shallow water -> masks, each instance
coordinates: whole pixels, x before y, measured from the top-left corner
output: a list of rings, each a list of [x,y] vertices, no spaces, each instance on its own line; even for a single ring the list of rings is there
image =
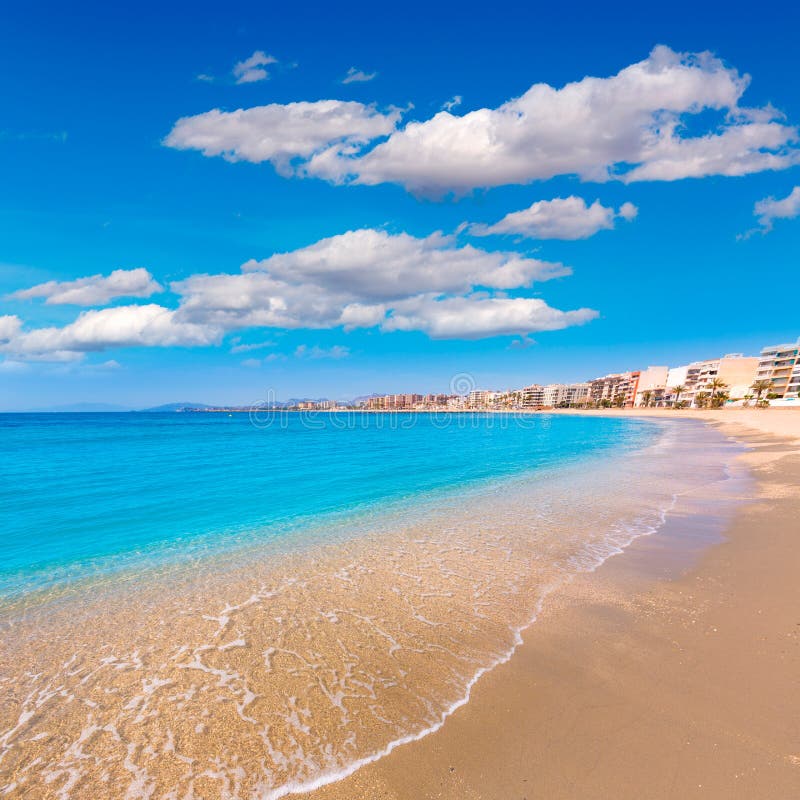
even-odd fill
[[[301,430],[299,417],[258,430],[243,420],[199,415],[199,419],[92,423],[81,433],[67,420],[51,425],[14,465],[5,461],[3,490],[10,530],[0,653],[0,793],[21,797],[276,798],[335,779],[399,744],[435,729],[462,702],[481,673],[509,657],[548,596],[579,572],[592,569],[637,537],[656,530],[687,500],[724,524],[734,445],[699,423],[667,424],[590,417],[468,418],[438,426],[433,419],[372,415]],[[41,470],[55,483],[51,490],[18,486],[19,500],[8,482]],[[25,559],[24,539],[55,523],[62,537],[50,530]],[[61,450],[53,466],[50,447]]]

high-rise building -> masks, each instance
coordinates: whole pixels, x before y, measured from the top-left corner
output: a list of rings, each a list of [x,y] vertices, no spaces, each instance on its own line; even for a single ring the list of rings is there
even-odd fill
[[[522,389],[520,393],[520,404],[526,408],[539,408],[544,406],[544,387],[537,384],[533,384]]]
[[[472,408],[487,408],[493,406],[502,393],[490,390],[472,390],[467,397],[467,405]]]
[[[590,383],[578,383],[574,384],[550,384],[542,387],[542,404],[546,407],[565,407],[585,404],[589,397],[590,389]]]
[[[719,358],[706,361],[694,362],[686,367],[687,372],[681,399],[691,406],[697,406],[698,394],[711,395],[713,388],[713,382],[716,378],[724,384],[724,390],[731,399],[739,399],[752,392],[750,387],[756,378],[759,361],[758,357],[746,357],[741,354],[729,354]]]
[[[667,366],[650,366],[645,370],[641,371],[636,391],[634,403],[635,406],[640,406],[648,404],[653,406],[663,404],[665,396],[669,369]]]
[[[797,397],[800,390],[800,339],[795,343],[769,346],[762,349],[757,368],[755,380],[768,380],[772,384],[767,392],[781,398]]]
[[[607,375],[590,381],[590,398],[597,405],[609,404],[624,407],[633,407],[640,377],[640,371],[634,371]]]

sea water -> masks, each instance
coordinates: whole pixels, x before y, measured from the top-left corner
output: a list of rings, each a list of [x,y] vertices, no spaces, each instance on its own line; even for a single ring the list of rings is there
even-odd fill
[[[264,413],[254,415],[205,413],[0,415],[0,730],[0,795],[29,797],[276,798],[325,784],[436,728],[465,701],[478,677],[510,656],[548,597],[581,571],[591,570],[639,536],[656,531],[684,497],[720,496],[738,449],[720,435],[691,420],[680,424],[588,416],[477,414]]]

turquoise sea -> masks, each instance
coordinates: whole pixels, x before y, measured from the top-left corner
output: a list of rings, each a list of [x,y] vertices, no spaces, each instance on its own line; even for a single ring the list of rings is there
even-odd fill
[[[376,513],[490,481],[644,446],[657,435],[658,427],[642,421],[544,415],[519,417],[485,414],[451,415],[263,412],[253,420],[248,414],[194,413],[0,414],[0,598],[60,581],[76,580],[146,559],[181,558],[194,548],[205,552],[228,548],[261,537],[275,538],[341,515]]]
[[[713,429],[691,419],[678,423],[598,416],[473,414],[260,413],[254,415],[221,413],[0,415],[0,771],[0,795],[55,800],[138,798],[275,800],[333,782],[402,745],[435,731],[465,702],[480,677],[511,656],[548,602],[580,573],[591,572],[639,537],[677,526],[680,540],[698,546],[720,533],[741,486],[733,460],[739,448]]]

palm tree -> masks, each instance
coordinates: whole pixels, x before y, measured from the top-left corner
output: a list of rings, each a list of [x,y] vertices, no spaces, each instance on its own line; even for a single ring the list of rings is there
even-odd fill
[[[680,396],[685,389],[685,385],[681,384],[673,387],[674,396],[673,407],[677,406],[678,402],[679,402]]]
[[[653,391],[648,390],[642,393],[642,403],[645,408],[650,407],[653,395]]]
[[[727,384],[720,379],[715,377],[710,381],[708,382],[707,387],[711,390],[709,399],[711,407],[714,407],[717,395],[722,393],[723,390],[727,388]]]
[[[760,405],[762,394],[770,389],[772,384],[769,379],[759,379],[754,381],[750,388],[752,388],[756,393],[756,405]]]

